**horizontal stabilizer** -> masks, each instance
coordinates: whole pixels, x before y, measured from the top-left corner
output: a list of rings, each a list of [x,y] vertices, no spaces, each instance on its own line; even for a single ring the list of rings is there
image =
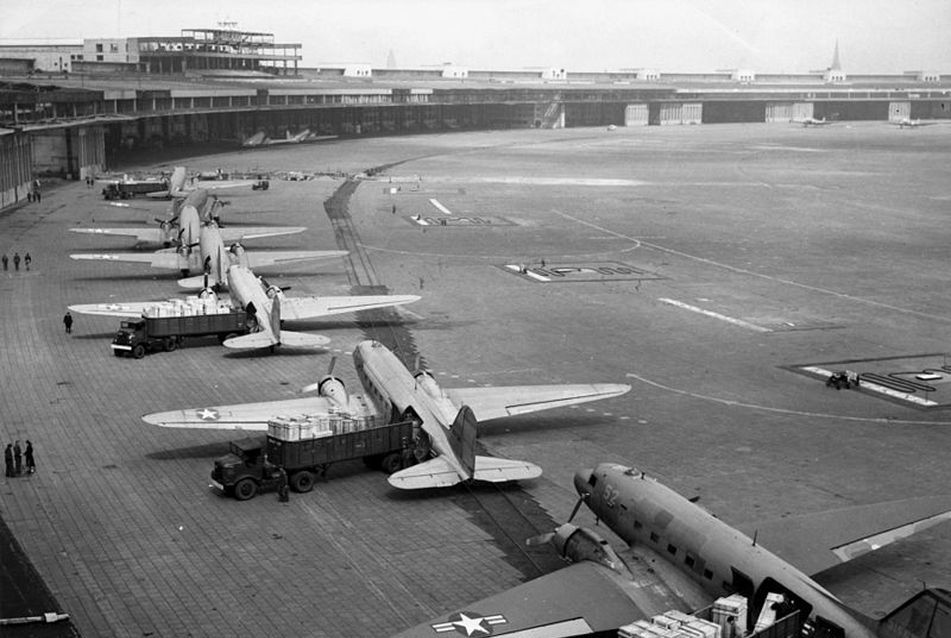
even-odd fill
[[[538,478],[542,473],[542,469],[538,466],[528,462],[493,457],[475,456],[475,470],[473,478],[477,480],[491,482],[504,482],[516,480],[524,480]]]
[[[202,274],[202,275],[193,276],[180,279],[177,281],[178,286],[186,290],[200,290],[205,287],[206,279],[206,275]],[[215,282],[213,277],[209,276],[207,278],[209,285],[214,285],[219,282]]]
[[[415,465],[390,475],[388,481],[392,486],[401,489],[420,489],[448,487],[458,484],[462,479],[443,456],[439,456],[422,463]]]
[[[229,348],[238,349],[258,349],[278,345],[271,333],[261,331],[228,339],[222,344]],[[295,347],[320,347],[329,343],[330,339],[325,336],[281,330],[280,335],[280,344]]]
[[[439,456],[422,463],[392,474],[388,480],[391,485],[400,489],[421,489],[447,487],[458,484],[463,478],[450,464],[444,456]],[[493,457],[475,456],[475,464],[474,479],[490,482],[502,482],[536,478],[542,474],[541,468],[531,463]]]

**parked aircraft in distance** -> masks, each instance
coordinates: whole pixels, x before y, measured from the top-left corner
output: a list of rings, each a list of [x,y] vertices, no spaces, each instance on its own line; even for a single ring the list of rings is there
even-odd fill
[[[201,289],[209,285],[219,289],[227,284],[226,276],[227,268],[233,264],[241,264],[251,267],[260,267],[283,263],[329,259],[345,256],[348,251],[284,251],[246,252],[240,243],[233,243],[229,249],[225,245],[225,240],[238,242],[251,239],[299,233],[305,231],[305,227],[248,227],[220,229],[215,222],[207,222],[200,225],[198,241],[180,245],[174,249],[166,249],[151,253],[87,253],[70,255],[71,259],[120,262],[147,263],[153,268],[179,270],[184,276],[195,270],[205,274],[179,280],[179,285],[188,289]]]
[[[422,462],[392,474],[389,479],[391,484],[402,489],[450,486],[468,479],[496,482],[533,478],[542,474],[539,466],[526,462],[475,455],[476,417],[484,421],[620,396],[630,390],[630,385],[610,384],[537,385],[501,387],[440,388],[431,374],[422,370],[411,373],[392,351],[377,341],[363,341],[354,349],[354,363],[366,394],[349,396],[341,381],[329,375],[304,390],[318,390],[318,397],[179,410],[146,415],[142,418],[150,424],[168,427],[255,430],[267,430],[267,421],[279,415],[346,414],[358,418],[376,414],[388,420],[416,420],[422,425],[416,444],[417,456]]]
[[[890,120],[889,123],[897,126],[901,129],[908,128],[915,128],[929,126],[937,124],[939,123],[935,121],[923,121],[919,119],[902,118],[898,120]]]
[[[812,117],[808,117],[800,120],[795,120],[795,122],[800,123],[806,128],[811,127],[819,127],[831,125],[832,122],[824,117],[820,119],[817,119]]]
[[[71,233],[131,237],[136,238],[136,243],[161,244],[166,247],[177,245],[187,246],[198,241],[201,221],[216,220],[215,212],[222,203],[205,189],[198,189],[172,203],[172,216],[164,219],[156,216],[154,220],[159,224],[159,228],[153,226],[145,228],[130,227],[108,228],[97,227],[91,228],[70,228]]]
[[[268,137],[264,131],[260,131],[242,141],[242,146],[246,148],[251,148],[265,146],[272,146],[288,144],[295,144],[336,139],[337,135],[319,135],[311,132],[310,129],[305,129],[293,135],[288,129],[284,138],[274,138]]]
[[[548,534],[529,539],[529,544],[551,542],[571,565],[478,602],[466,604],[463,610],[403,631],[397,638],[431,637],[455,631],[467,636],[490,635],[565,637],[607,631],[672,610],[690,612],[711,605],[717,597],[738,593],[748,598],[749,612],[743,624],[751,628],[768,604],[767,595],[783,595],[790,614],[795,610],[812,628],[811,636],[827,638],[939,638],[951,627],[951,595],[945,590],[927,590],[884,618],[873,630],[871,621],[845,605],[810,576],[951,518],[951,496],[921,498],[848,508],[734,528],[637,469],[609,463],[575,473],[574,485],[581,497],[567,523]],[[617,553],[597,532],[570,523],[582,502],[630,547]],[[928,620],[933,617],[938,624],[928,633]]]

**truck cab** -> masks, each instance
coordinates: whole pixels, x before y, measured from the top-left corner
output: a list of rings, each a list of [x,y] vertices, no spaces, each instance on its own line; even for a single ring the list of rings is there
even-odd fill
[[[276,488],[280,480],[279,467],[266,461],[264,437],[252,437],[231,442],[229,453],[215,460],[211,476],[214,487],[240,500],[247,500],[255,496],[259,488],[263,490]]]
[[[137,319],[133,320],[122,320],[120,327],[113,339],[111,347],[116,356],[131,356],[135,358],[142,358],[146,353],[146,323],[145,319]]]

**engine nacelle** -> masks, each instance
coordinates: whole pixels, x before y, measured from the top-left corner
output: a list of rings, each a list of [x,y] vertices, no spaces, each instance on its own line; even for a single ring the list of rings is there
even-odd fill
[[[281,294],[282,291],[280,287],[273,285],[268,285],[266,288],[266,294],[269,299],[272,299]]]
[[[425,371],[417,372],[414,378],[418,388],[422,390],[430,396],[437,399],[442,398],[443,394],[441,389],[431,374]]]
[[[239,258],[245,255],[245,250],[241,244],[236,242],[230,246],[229,250],[234,256]]]
[[[623,573],[626,566],[607,541],[591,530],[566,523],[556,529],[552,542],[562,557],[572,562],[578,562],[586,560],[598,563],[619,573]]]
[[[325,376],[319,383],[317,388],[319,396],[324,397],[330,400],[340,407],[346,408],[349,402],[349,398],[344,383],[338,378],[331,376]]]

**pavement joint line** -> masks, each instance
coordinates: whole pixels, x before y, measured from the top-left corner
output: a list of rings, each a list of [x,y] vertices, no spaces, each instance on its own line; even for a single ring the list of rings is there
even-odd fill
[[[660,383],[634,373],[626,373],[625,377],[634,379],[656,388],[701,400],[713,402],[728,406],[779,414],[856,422],[879,423],[898,425],[911,425],[944,426],[951,425],[951,421],[937,421],[911,420],[875,417],[865,417],[803,411],[759,405],[692,392]]]
[[[435,208],[446,215],[451,216],[454,214],[446,207],[435,198],[430,198],[429,201]]]
[[[697,313],[735,325],[759,332],[768,333],[773,332],[772,330],[746,321],[687,304],[679,301],[667,298],[659,298],[660,302]]]

